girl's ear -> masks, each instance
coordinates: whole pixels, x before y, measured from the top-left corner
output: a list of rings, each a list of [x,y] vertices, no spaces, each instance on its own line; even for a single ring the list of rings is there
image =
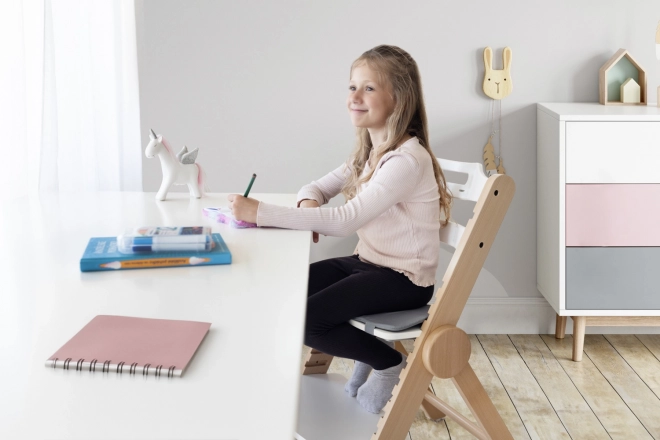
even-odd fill
[[[489,46],[484,49],[484,63],[486,71],[492,70],[492,50]]]
[[[509,47],[505,47],[503,51],[503,66],[505,71],[510,71],[511,64],[512,58],[512,51]]]

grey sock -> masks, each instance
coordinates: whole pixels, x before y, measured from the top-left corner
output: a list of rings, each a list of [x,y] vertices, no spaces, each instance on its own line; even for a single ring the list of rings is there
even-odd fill
[[[345,391],[352,397],[356,396],[359,388],[367,381],[369,375],[373,368],[367,364],[361,362],[356,360],[351,378],[348,381],[345,385]],[[389,341],[383,340],[379,338],[382,342],[393,348],[395,344],[393,341]]]
[[[406,358],[402,355],[402,359],[401,363],[392,367],[382,370],[374,370],[365,384],[358,389],[357,399],[361,406],[371,413],[378,414],[385,406],[392,395],[393,390],[399,381],[399,375],[406,365]]]

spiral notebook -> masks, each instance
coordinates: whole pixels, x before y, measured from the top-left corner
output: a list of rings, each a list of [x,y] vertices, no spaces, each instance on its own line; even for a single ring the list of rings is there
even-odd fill
[[[203,322],[157,319],[107,315],[99,315],[94,318],[46,361],[46,366],[52,368],[74,369],[80,371],[122,373],[173,377],[182,375],[212,324]]]

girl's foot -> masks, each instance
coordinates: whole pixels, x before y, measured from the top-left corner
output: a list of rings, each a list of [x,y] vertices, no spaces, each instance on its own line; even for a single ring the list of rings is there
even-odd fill
[[[402,360],[398,365],[382,370],[374,370],[364,385],[359,388],[357,394],[357,399],[361,406],[371,413],[378,414],[384,407],[392,395],[394,387],[398,384],[401,371],[405,368],[407,360],[402,356]]]

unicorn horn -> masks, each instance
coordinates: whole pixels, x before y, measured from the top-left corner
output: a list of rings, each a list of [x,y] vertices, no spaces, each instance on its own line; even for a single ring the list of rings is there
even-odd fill
[[[150,129],[150,136],[152,140],[156,140],[157,139],[157,135],[156,134],[153,130],[154,129]]]

